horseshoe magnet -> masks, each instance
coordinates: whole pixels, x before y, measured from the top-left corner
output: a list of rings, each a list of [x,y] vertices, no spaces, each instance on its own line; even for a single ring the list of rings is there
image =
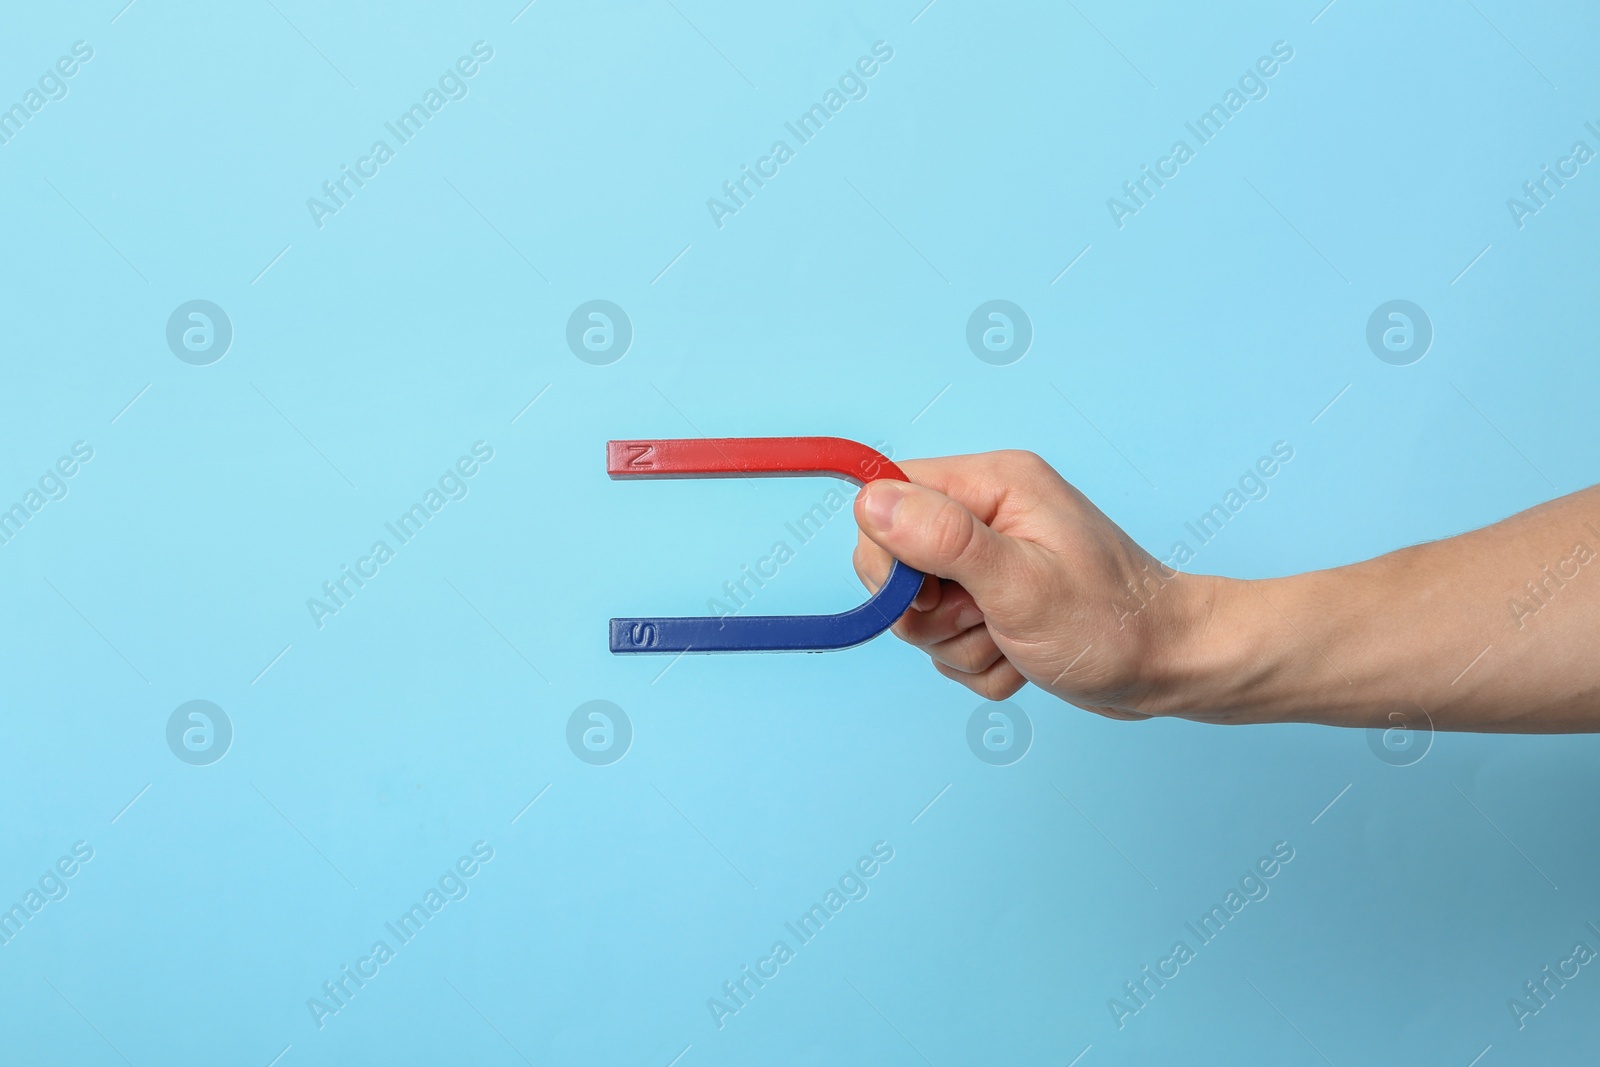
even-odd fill
[[[877,637],[907,610],[921,586],[924,574],[896,560],[885,583],[865,603],[845,612],[827,615],[611,618],[610,651],[618,654],[807,651],[843,650]],[[848,440],[831,437],[613,440],[607,443],[607,471],[612,479],[833,475],[859,485],[878,479],[909,480],[896,464],[873,448]]]

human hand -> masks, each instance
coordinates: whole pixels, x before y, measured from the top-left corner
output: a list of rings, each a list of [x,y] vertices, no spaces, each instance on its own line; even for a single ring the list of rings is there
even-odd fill
[[[874,590],[887,578],[892,556],[929,575],[910,609],[893,625],[895,635],[929,653],[938,672],[995,701],[1009,697],[1030,681],[1059,698],[1114,719],[1142,719],[1163,711],[1190,636],[1205,629],[1214,593],[1207,578],[1176,573],[1153,558],[1038,456],[1022,450],[899,462],[911,482],[871,481],[856,497],[855,516],[861,532],[853,561],[864,584]]]

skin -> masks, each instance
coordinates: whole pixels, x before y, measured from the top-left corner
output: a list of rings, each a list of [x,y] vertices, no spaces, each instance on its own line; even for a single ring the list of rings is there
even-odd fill
[[[1538,733],[1600,730],[1600,485],[1560,498],[1484,528],[1333,569],[1259,581],[1174,572],[1156,560],[1035,454],[1009,451],[899,463],[912,482],[878,481],[863,487],[854,504],[860,534],[854,560],[863,583],[876,590],[895,557],[929,575],[911,608],[892,628],[900,638],[927,652],[938,672],[989,699],[1006,699],[1030,682],[1069,703],[1114,719],[1176,716],[1219,724],[1305,722],[1352,727],[1431,726],[1441,730]]]

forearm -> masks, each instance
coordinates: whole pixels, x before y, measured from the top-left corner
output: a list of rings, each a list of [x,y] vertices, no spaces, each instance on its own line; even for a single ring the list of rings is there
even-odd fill
[[[1550,732],[1600,730],[1600,486],[1537,507],[1491,526],[1439,542],[1415,546],[1350,566],[1265,581],[1239,581],[1196,576],[1189,583],[1187,635],[1175,644],[1153,706],[1163,712],[1211,722],[1312,722],[1348,726],[1389,726],[1419,707],[1440,730]]]

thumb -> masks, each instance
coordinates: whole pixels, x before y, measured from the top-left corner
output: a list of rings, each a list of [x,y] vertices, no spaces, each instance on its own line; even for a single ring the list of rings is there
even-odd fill
[[[854,514],[863,533],[895,558],[918,570],[961,583],[981,605],[1001,598],[1014,581],[1021,564],[1019,545],[980,521],[959,501],[926,487],[893,479],[870,482],[857,496]]]

